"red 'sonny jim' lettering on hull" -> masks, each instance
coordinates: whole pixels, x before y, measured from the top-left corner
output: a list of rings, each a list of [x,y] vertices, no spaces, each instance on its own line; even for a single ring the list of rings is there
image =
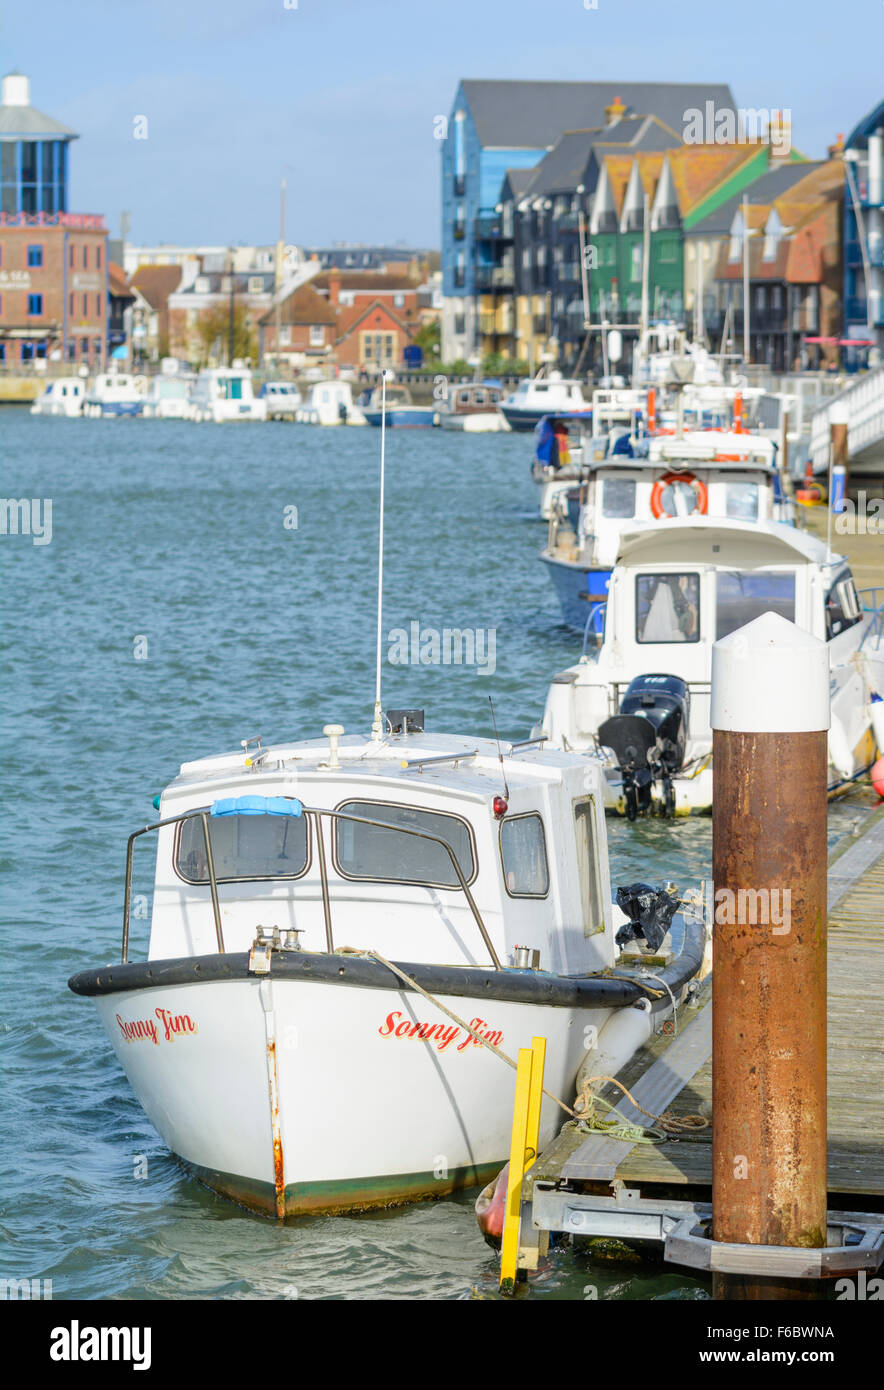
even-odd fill
[[[476,1018],[470,1020],[470,1025],[480,1036],[474,1037],[458,1026],[435,1023],[416,1022],[402,1016],[401,1011],[390,1012],[378,1030],[381,1037],[431,1042],[439,1052],[443,1052],[456,1042],[455,1051],[462,1052],[471,1045],[482,1048],[480,1037],[495,1046],[500,1046],[503,1039],[503,1030],[490,1030],[485,1020]]]
[[[166,1041],[174,1041],[177,1036],[183,1036],[198,1033],[198,1027],[188,1014],[173,1015],[170,1011],[158,1007],[154,1011],[155,1017],[163,1026],[163,1036]],[[127,1043],[137,1041],[150,1041],[156,1045],[161,1042],[156,1022],[152,1019],[135,1020],[127,1022],[117,1013],[115,1017],[119,1027]]]

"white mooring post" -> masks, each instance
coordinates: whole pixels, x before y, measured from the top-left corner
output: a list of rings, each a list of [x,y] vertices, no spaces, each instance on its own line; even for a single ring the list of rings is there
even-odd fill
[[[819,1247],[827,1245],[826,1126],[827,730],[830,723],[828,654],[824,643],[771,611],[714,644],[712,661],[714,938],[713,945],[713,1239],[740,1244]],[[714,1298],[745,1299],[814,1297],[821,1285],[764,1275],[714,1275]]]

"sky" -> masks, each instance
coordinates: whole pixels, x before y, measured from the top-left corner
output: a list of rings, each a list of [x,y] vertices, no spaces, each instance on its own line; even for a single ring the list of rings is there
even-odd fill
[[[72,151],[71,210],[105,213],[112,235],[118,235],[122,209],[131,213],[130,241],[194,244],[272,243],[278,238],[280,181],[287,178],[287,239],[304,246],[342,241],[439,246],[439,143],[434,137],[434,117],[448,114],[461,77],[611,81],[613,95],[620,80],[728,82],[738,107],[792,110],[792,145],[811,158],[825,157],[826,146],[884,99],[884,0],[739,0],[734,4],[686,4],[679,0],[586,0],[145,0],[32,0],[26,5],[7,0],[0,10],[0,68],[29,74],[32,105],[80,133]]]

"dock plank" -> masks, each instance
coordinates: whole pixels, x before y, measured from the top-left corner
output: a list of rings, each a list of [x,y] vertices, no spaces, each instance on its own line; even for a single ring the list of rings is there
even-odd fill
[[[835,856],[829,874],[828,1030],[828,1186],[831,1193],[884,1197],[884,901],[884,810],[873,812],[863,834]],[[711,1130],[687,1139],[670,1140],[658,1145],[619,1146],[621,1157],[608,1177],[610,1158],[595,1136],[584,1137],[579,1147],[573,1131],[558,1144],[550,1165],[537,1164],[568,1178],[609,1181],[613,1176],[651,1196],[654,1185],[711,1188],[712,1157]],[[667,1104],[672,1114],[711,1113],[712,1065],[710,1055]],[[668,1054],[656,1038],[638,1065],[649,1075],[648,1058]],[[641,1080],[624,1073],[624,1082],[632,1089],[641,1088]],[[691,1028],[712,1011],[706,1006]]]

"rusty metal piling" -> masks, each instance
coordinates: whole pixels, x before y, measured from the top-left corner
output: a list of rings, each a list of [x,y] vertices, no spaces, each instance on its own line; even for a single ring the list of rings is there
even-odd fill
[[[714,936],[713,940],[713,1239],[740,1244],[817,1247],[826,1245],[826,864],[827,729],[829,725],[829,670],[825,643],[769,612],[715,644],[712,663]],[[816,1297],[820,1285],[768,1276],[715,1274],[712,1295],[719,1300]]]

